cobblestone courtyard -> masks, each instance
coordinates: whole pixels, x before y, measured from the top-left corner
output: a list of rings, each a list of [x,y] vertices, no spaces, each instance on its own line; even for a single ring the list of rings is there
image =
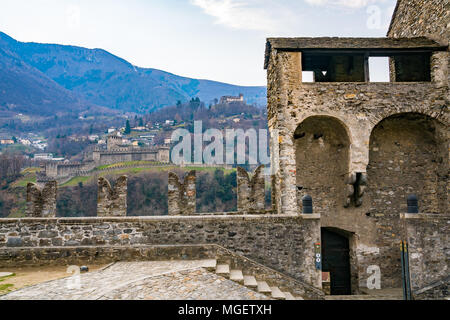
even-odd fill
[[[148,262],[119,262],[98,271],[80,274],[78,286],[74,276],[61,279],[48,281],[21,289],[2,296],[0,296],[0,300],[187,300],[191,299],[200,300],[214,300],[218,299],[237,300],[264,300],[269,298],[247,288],[202,268],[202,261],[150,261]]]

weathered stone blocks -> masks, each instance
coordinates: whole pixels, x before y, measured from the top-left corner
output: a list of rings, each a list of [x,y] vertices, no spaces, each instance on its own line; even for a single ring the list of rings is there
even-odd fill
[[[222,246],[236,253],[302,281],[320,288],[321,271],[315,269],[314,243],[320,242],[320,218],[314,214],[307,217],[279,215],[224,215],[218,216],[194,216],[126,217],[53,218],[45,219],[0,219],[0,234],[5,234],[6,242],[0,242],[0,267],[27,262],[24,256],[33,247],[39,255],[33,263],[44,260],[64,258],[71,264],[75,262],[79,265],[75,257],[86,259],[96,259],[97,252],[110,250],[125,252],[119,258],[134,260],[136,247],[160,245],[166,247],[172,245],[188,246],[192,245],[215,244]],[[10,256],[10,252],[17,253],[21,251],[25,254]],[[26,231],[30,234],[26,236],[21,234]],[[69,247],[78,247],[70,249],[73,254],[69,254]],[[109,257],[117,255],[108,253]]]
[[[56,205],[57,185],[57,181],[52,181],[45,183],[43,189],[33,183],[29,183],[27,186],[27,204],[26,215],[29,217],[56,217]]]
[[[98,180],[98,191],[97,214],[99,217],[118,216],[126,216],[127,210],[127,176],[122,176],[117,179],[114,188],[112,188],[110,182],[106,179],[101,176]]]
[[[250,179],[249,175],[246,170],[240,167],[237,167],[237,208],[239,212],[248,213],[262,212],[265,208],[265,181],[263,173],[264,165],[261,165],[256,169],[252,178]]]
[[[449,257],[448,244],[450,240],[450,216],[446,214],[415,214],[400,214],[400,222],[403,227],[402,236],[402,240],[408,242],[409,256],[409,264],[411,279],[411,285],[415,299],[442,299],[448,296],[449,274]]]
[[[168,185],[168,211],[169,215],[190,215],[195,214],[196,210],[196,171],[192,170],[184,179],[184,183],[181,183],[178,175],[172,172],[169,172]]]

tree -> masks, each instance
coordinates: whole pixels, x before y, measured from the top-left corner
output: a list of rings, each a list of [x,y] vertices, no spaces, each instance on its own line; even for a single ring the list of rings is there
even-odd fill
[[[131,133],[131,129],[129,120],[127,120],[126,123],[124,134],[129,134]]]

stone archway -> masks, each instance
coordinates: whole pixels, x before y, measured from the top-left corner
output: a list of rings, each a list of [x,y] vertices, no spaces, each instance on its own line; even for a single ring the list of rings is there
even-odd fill
[[[447,129],[438,121],[426,115],[415,113],[402,113],[387,117],[378,123],[372,131],[370,141],[369,164],[367,168],[368,185],[366,190],[367,198],[367,215],[375,219],[377,226],[376,246],[380,248],[380,255],[384,258],[377,261],[381,270],[383,282],[383,287],[401,287],[401,268],[398,244],[401,239],[400,214],[407,211],[406,197],[410,194],[416,194],[419,198],[419,211],[425,213],[447,213],[447,187],[449,156],[448,151]]]
[[[329,116],[313,116],[304,120],[297,128],[294,133],[294,141],[296,157],[296,180],[298,191],[297,195],[300,207],[302,195],[308,194],[312,196],[314,205],[315,211],[325,214],[336,210],[341,207],[346,196],[346,177],[349,171],[349,155],[350,139],[346,128],[340,120]]]
[[[413,193],[419,196],[421,212],[432,213],[445,213],[447,204],[447,183],[449,158],[448,149],[448,143],[446,138],[447,130],[440,122],[426,115],[415,113],[402,113],[387,117],[378,123],[372,131],[370,141],[369,164],[367,171],[370,186],[368,192],[371,197],[371,212],[397,215],[406,211],[406,197]]]

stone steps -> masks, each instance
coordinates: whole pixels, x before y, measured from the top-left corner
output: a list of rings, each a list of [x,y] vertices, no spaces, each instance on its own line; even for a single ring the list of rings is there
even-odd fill
[[[218,264],[216,268],[216,274],[220,275],[224,277],[229,277],[230,273],[230,268],[228,264]]]
[[[258,281],[257,291],[264,294],[271,294],[272,290],[271,289],[267,283],[268,282],[262,281]]]
[[[282,300],[304,300],[300,297],[295,297],[289,292],[284,292],[276,286],[270,286],[266,281],[258,280],[255,276],[249,275],[244,275],[243,270],[235,269],[231,270],[229,264],[225,263],[218,264],[216,260],[206,260],[202,262],[202,267],[210,271],[215,271],[215,273],[223,277],[227,278],[248,288],[258,292],[266,295],[270,295],[273,299]]]
[[[230,273],[230,280],[237,282],[240,284],[243,284],[244,282],[244,278],[243,274],[241,270],[231,270]]]
[[[289,292],[283,292],[286,298],[285,300],[298,300]]]
[[[271,287],[271,293],[273,298],[279,300],[286,300],[286,295],[277,287]]]
[[[244,276],[244,284],[245,286],[250,288],[255,289],[257,288],[257,281],[255,277],[253,276]]]
[[[215,271],[217,266],[217,260],[213,259],[209,259],[211,260],[203,260],[201,266],[202,267],[208,271]]]

